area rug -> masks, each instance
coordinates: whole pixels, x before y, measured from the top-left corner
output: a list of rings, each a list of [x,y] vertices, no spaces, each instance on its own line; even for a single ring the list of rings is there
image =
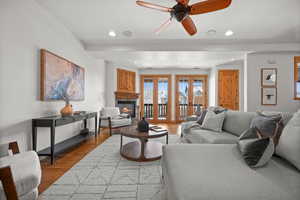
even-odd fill
[[[99,200],[103,199],[124,200],[164,200],[164,195],[161,177],[162,177],[161,161],[145,162],[137,162],[129,161],[121,157],[119,152],[120,144],[120,135],[113,135],[102,144],[92,151],[66,173],[44,192],[39,199],[42,200]],[[180,137],[177,135],[169,135],[169,144],[180,143]],[[162,138],[152,139],[165,144],[165,137]],[[123,137],[125,143],[133,140],[134,139]]]

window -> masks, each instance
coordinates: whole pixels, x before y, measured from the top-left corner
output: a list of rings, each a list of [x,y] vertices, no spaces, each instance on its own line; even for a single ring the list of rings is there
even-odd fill
[[[300,100],[300,56],[296,56],[295,58],[294,56],[294,78],[295,76],[294,82],[295,80],[294,85],[294,93],[295,91],[294,98],[296,100]]]

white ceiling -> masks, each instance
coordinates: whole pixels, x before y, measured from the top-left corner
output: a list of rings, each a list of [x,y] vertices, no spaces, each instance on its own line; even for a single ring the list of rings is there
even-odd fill
[[[138,68],[210,68],[217,65],[239,60],[241,60],[245,57],[243,52],[197,52],[171,51],[173,52],[156,51],[130,52],[116,51],[112,52],[106,51],[104,52],[91,52],[95,57],[100,58],[105,58],[108,60],[113,61],[117,64],[121,64],[127,66],[134,66]]]
[[[250,47],[242,46],[245,44],[252,45],[254,42],[262,44],[279,43],[289,43],[294,44],[300,42],[300,0],[233,0],[231,5],[228,9],[202,15],[192,16],[193,19],[198,29],[198,33],[192,37],[186,34],[184,30],[178,22],[174,20],[170,27],[158,35],[153,32],[160,25],[169,17],[168,13],[165,13],[137,6],[134,0],[35,0],[61,21],[83,44],[88,51],[96,57],[120,63],[124,62],[129,63],[138,63],[137,67],[172,66],[206,66],[234,59],[240,59],[245,52],[254,51]],[[175,0],[145,0],[147,1],[170,7],[175,6]],[[227,29],[234,30],[234,35],[229,37],[223,36]],[[115,30],[118,37],[112,38],[107,35],[110,30]],[[128,30],[132,32],[132,37],[126,37],[121,33]],[[213,48],[204,48],[204,43],[214,43]],[[216,30],[216,34],[212,36],[208,35],[207,31],[212,29]],[[235,49],[231,48],[233,43],[241,46]],[[190,4],[197,2],[197,0],[190,0]],[[269,46],[269,50],[274,50]],[[193,53],[188,51],[197,51]]]

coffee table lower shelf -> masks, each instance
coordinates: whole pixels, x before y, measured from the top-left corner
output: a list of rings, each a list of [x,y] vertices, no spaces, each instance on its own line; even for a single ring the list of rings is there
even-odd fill
[[[148,142],[133,141],[135,142],[130,142],[122,146],[121,145],[120,153],[123,157],[129,160],[140,162],[154,161],[160,159],[162,155],[162,144],[158,142],[146,141]],[[143,152],[142,150],[143,148]]]

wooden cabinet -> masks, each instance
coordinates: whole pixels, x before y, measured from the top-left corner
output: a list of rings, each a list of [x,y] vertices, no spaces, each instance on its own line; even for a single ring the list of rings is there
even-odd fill
[[[122,69],[117,69],[117,90],[118,92],[122,92],[135,93],[136,87],[135,85],[136,81],[136,73],[134,72]]]

